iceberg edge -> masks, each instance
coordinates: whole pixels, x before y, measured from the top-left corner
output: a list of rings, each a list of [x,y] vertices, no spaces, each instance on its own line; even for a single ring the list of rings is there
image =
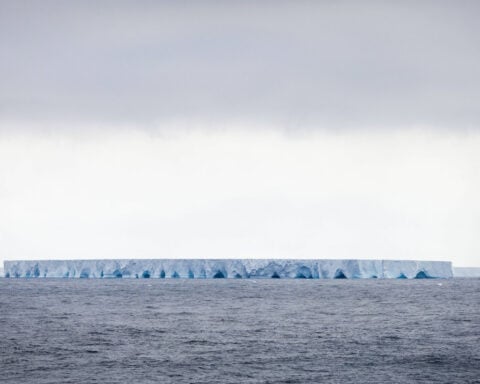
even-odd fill
[[[329,279],[340,278],[344,279],[371,278],[453,278],[452,263],[448,261],[383,260],[337,259],[311,259],[307,260],[285,259],[103,259],[90,260],[13,260],[4,262],[4,276],[8,278],[195,278],[288,278]]]

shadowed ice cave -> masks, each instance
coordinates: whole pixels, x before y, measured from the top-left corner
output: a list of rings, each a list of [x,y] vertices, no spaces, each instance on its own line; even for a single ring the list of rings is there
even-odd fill
[[[120,270],[116,269],[113,273],[113,276],[116,278],[122,278],[123,276],[122,272]]]
[[[89,278],[90,274],[90,273],[89,269],[86,268],[84,269],[80,272],[80,278]]]
[[[416,274],[415,279],[427,279],[432,277],[430,276],[424,271],[420,271]]]
[[[213,278],[225,278],[225,276],[223,272],[222,271],[218,271],[214,274]]]
[[[342,270],[338,269],[340,270],[337,270],[334,276],[334,279],[347,279],[347,277]]]
[[[301,279],[308,279],[312,278],[312,274],[310,268],[303,266],[300,268],[299,268],[295,277]]]

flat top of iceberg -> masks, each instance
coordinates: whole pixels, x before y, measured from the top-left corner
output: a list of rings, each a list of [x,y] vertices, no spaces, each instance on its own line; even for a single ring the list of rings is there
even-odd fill
[[[6,259],[3,263],[10,262],[60,262],[68,262],[66,261],[79,262],[106,261],[175,261],[212,261],[225,262],[238,261],[267,262],[273,261],[292,262],[313,262],[317,261],[328,262],[350,261],[361,262],[402,262],[443,263],[451,263],[451,261],[439,260],[402,259],[376,259],[336,258],[310,258],[306,259],[288,258],[89,258],[87,259],[34,259],[30,260],[18,259]]]

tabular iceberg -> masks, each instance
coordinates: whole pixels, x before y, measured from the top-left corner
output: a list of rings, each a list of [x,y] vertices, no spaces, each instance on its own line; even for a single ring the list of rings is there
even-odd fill
[[[48,260],[26,261],[4,261],[4,268],[5,277],[47,278],[307,278],[322,279],[345,278],[449,278],[453,276],[451,262],[429,261],[371,260],[341,260],[327,259],[305,260],[280,259],[119,259],[117,260]]]
[[[480,267],[454,267],[453,269],[453,273],[454,277],[473,278],[480,278]]]

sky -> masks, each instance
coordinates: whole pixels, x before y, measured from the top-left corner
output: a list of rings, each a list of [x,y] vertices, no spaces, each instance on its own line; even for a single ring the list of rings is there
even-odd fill
[[[450,260],[457,266],[480,266],[480,26],[478,1],[102,1],[0,1],[0,261],[16,259],[119,258],[347,258]]]

